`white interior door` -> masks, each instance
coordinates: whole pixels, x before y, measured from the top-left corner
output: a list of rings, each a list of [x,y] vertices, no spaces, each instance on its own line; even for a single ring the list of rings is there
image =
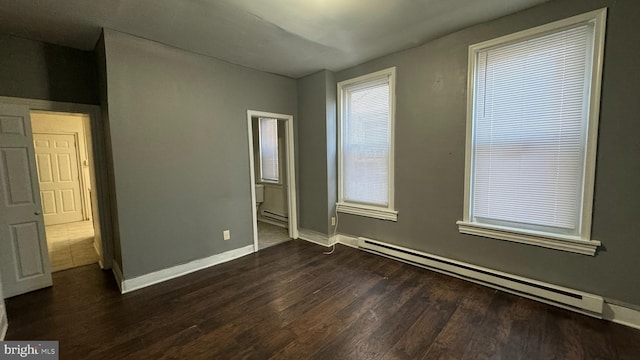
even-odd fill
[[[45,234],[37,176],[34,151],[28,107],[21,105],[0,104],[0,274],[4,297],[9,297],[52,285]]]
[[[74,222],[83,220],[81,189],[78,165],[78,156],[75,135],[71,134],[37,134],[33,134],[40,189],[40,195],[42,202],[45,225],[53,225]]]

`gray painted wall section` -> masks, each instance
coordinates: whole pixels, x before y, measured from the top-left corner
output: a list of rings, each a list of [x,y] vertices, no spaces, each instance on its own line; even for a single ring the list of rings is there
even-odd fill
[[[249,160],[246,112],[250,109],[296,115],[296,82],[288,78],[264,73],[113,31],[105,30],[109,117],[122,261],[124,277],[128,279],[148,273],[252,244],[252,225]],[[222,241],[222,231],[231,229],[231,241]]]
[[[87,104],[99,104],[97,89],[96,67],[93,53],[0,34],[0,96],[5,96]]]
[[[335,73],[326,70],[298,79],[298,110],[300,117],[298,130],[300,139],[298,152],[300,181],[299,186],[300,219],[299,224],[301,229],[311,230],[324,234],[333,234],[335,228],[331,224],[331,218],[335,213],[335,205],[337,200],[336,109],[336,88]]]
[[[326,132],[327,136],[326,140],[327,152],[327,169],[328,219],[329,234],[332,235],[336,229],[331,223],[331,217],[335,216],[335,212],[337,200],[337,171],[338,167],[337,162],[337,125],[336,121],[337,109],[337,85],[334,72],[329,71],[325,71],[326,122]]]
[[[635,38],[640,31],[640,2],[633,0],[564,0],[550,2],[537,7],[455,33],[410,50],[392,54],[338,73],[335,78],[339,81],[393,66],[397,67],[397,107],[396,120],[395,187],[396,205],[399,215],[397,223],[341,214],[339,228],[341,233],[368,237],[451,258],[593,293],[631,304],[640,305],[640,268],[637,264],[640,252],[640,222],[636,220],[640,211],[640,148],[638,115],[640,111],[640,42]],[[456,222],[462,218],[463,204],[467,63],[468,46],[472,44],[600,8],[609,6],[593,219],[593,238],[603,242],[603,248],[593,257],[458,233]],[[301,142],[310,141],[309,134],[301,134]]]
[[[111,234],[113,246],[113,259],[122,270],[122,260],[117,211],[115,183],[113,172],[113,151],[111,143],[109,116],[107,74],[106,53],[104,35],[102,32],[94,50],[96,59],[97,71],[98,94],[100,102],[102,121],[102,129],[104,136],[103,140],[105,157],[105,165],[107,177],[107,185],[109,202],[108,206],[110,210],[103,217],[108,220],[108,224],[101,224],[101,226],[108,226],[107,234]]]
[[[299,225],[300,229],[312,230],[324,234],[328,234],[327,219],[328,210],[327,205],[327,145],[325,71],[321,71],[297,80],[298,92],[298,162],[299,180],[298,184],[299,192]]]

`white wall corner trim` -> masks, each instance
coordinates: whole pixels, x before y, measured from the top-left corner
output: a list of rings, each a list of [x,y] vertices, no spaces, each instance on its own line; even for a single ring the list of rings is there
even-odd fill
[[[337,237],[331,236],[314,231],[306,229],[299,229],[299,234],[298,238],[310,242],[327,247],[334,245],[337,241]]]
[[[624,306],[611,303],[605,300],[603,311],[603,318],[610,321],[623,325],[637,329],[640,329],[640,311],[635,309]]]
[[[121,293],[125,294],[133,291],[159,283],[185,275],[200,270],[236,259],[250,254],[254,252],[254,245],[250,245],[228,251],[201,259],[195,260],[188,263],[178,265],[130,279],[123,279],[121,287]]]
[[[498,226],[493,226],[462,221],[457,222],[460,233],[481,236],[501,240],[509,241],[564,251],[594,256],[601,242],[596,240],[582,240],[575,237],[525,231],[520,229],[511,229]]]
[[[116,283],[119,289],[121,294],[123,294],[123,275],[121,270],[117,262],[118,261],[113,260],[112,263],[112,272],[116,281]]]
[[[0,341],[4,340],[5,337],[8,329],[8,322],[6,312],[3,305],[0,305]],[[0,300],[1,302],[1,298],[0,296]]]
[[[343,234],[338,234],[336,237],[337,243],[343,244],[343,245],[358,249],[359,248],[358,244],[358,240],[357,237],[355,237]]]

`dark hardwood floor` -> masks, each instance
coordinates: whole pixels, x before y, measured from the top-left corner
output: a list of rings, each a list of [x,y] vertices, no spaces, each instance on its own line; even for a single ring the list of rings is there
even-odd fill
[[[61,359],[229,359],[233,358],[342,359],[640,359],[640,331],[567,311],[340,245],[332,255],[323,255],[325,248],[302,241],[291,241],[242,258],[128,294],[120,295],[112,275],[93,265],[54,273],[54,287],[9,299],[7,303],[9,322],[8,340],[60,340]]]

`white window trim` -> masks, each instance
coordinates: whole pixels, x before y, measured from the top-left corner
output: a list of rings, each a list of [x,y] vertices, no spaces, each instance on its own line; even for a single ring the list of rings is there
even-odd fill
[[[465,166],[464,201],[463,220],[457,222],[460,233],[475,235],[502,240],[510,241],[588,255],[594,255],[601,242],[591,239],[591,233],[593,198],[595,179],[595,168],[597,148],[597,135],[599,116],[603,58],[607,8],[603,8],[594,11],[476,44],[469,47],[467,112]],[[482,50],[491,47],[536,37],[561,30],[579,26],[590,22],[594,23],[595,27],[591,86],[590,93],[589,121],[587,129],[585,160],[580,229],[580,236],[570,236],[474,222],[470,217],[471,209],[470,198],[472,159],[474,92],[475,86],[477,52]]]
[[[337,83],[338,107],[338,122],[337,126],[338,142],[337,150],[338,160],[338,196],[337,211],[339,212],[362,216],[384,220],[397,221],[398,212],[394,208],[394,184],[395,124],[395,80],[396,68],[392,67]],[[387,207],[344,201],[343,190],[343,184],[342,137],[342,126],[344,115],[343,98],[344,100],[344,88],[351,86],[355,84],[367,82],[388,77],[390,96],[390,139],[389,158],[388,203]]]

